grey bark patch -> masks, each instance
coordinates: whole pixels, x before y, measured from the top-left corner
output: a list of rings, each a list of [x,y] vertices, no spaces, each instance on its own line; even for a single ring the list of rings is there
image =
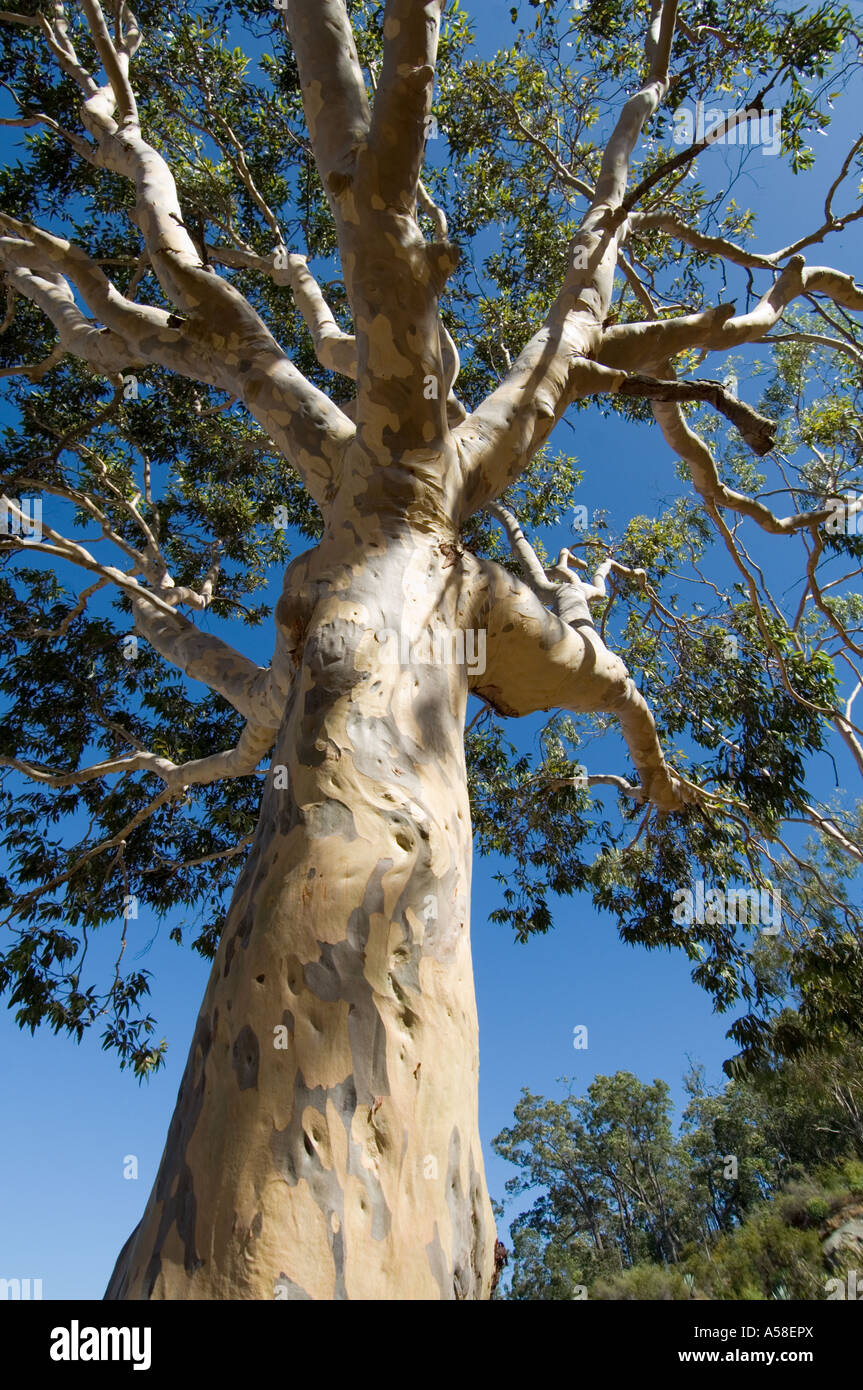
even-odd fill
[[[484,1198],[485,1192],[484,1181],[473,1160],[473,1152],[470,1156],[470,1213],[472,1230],[471,1253],[471,1264],[473,1272],[473,1297],[480,1299],[483,1295],[483,1271],[481,1261],[490,1234],[487,1228],[487,1219]]]
[[[319,998],[328,1002],[348,1001],[348,1028],[357,1094],[360,1104],[372,1105],[375,1097],[390,1094],[386,1061],[386,1029],[375,1004],[373,988],[364,975],[365,957],[371,926],[371,915],[384,912],[383,876],[394,862],[388,858],[380,861],[369,879],[361,906],[355,909],[348,918],[345,939],[336,943],[320,943],[319,961],[304,966],[304,977],[307,987]]]
[[[328,1125],[327,1104],[334,1107],[345,1129],[348,1142],[346,1175],[358,1177],[364,1185],[371,1212],[371,1237],[377,1240],[385,1239],[391,1227],[392,1217],[377,1178],[363,1164],[361,1146],[351,1138],[351,1126],[357,1107],[357,1094],[353,1076],[331,1088],[308,1088],[302,1075],[299,1071],[295,1079],[291,1118],[285,1129],[272,1131],[270,1144],[276,1167],[290,1187],[305,1179],[316,1203],[324,1216],[335,1270],[333,1298],[339,1300],[348,1298],[345,1283],[344,1197],[336,1170],[324,1166],[303,1125],[304,1113],[311,1107],[320,1114],[324,1123]],[[332,1214],[338,1217],[338,1231],[333,1231]]]
[[[425,670],[420,695],[414,700],[413,713],[421,730],[424,749],[445,764],[452,758],[452,718],[449,712],[449,684],[451,677],[446,667],[431,667]],[[461,678],[465,679],[463,671]]]
[[[469,1221],[465,1210],[464,1195],[461,1188],[460,1165],[461,1140],[458,1128],[454,1127],[450,1137],[446,1186],[446,1197],[452,1225],[452,1281],[453,1295],[458,1301],[468,1297],[469,1275],[465,1268],[467,1251]]]
[[[279,835],[285,840],[305,820],[305,816],[298,806],[290,789],[283,790],[277,790],[274,785],[269,785],[267,791],[267,796],[272,807],[272,815],[273,833]]]
[[[314,1301],[308,1292],[281,1271],[279,1277],[275,1284],[274,1298],[279,1301]]]
[[[227,942],[225,955],[224,978],[229,974],[238,941],[245,949],[248,945],[254,922],[254,912],[252,904],[253,900],[246,902],[245,909],[240,916],[232,933]],[[253,893],[254,885],[250,885],[250,894]]]
[[[357,770],[374,781],[391,782],[393,771],[397,769],[399,785],[415,799],[420,800],[425,794],[416,770],[418,758],[428,758],[428,753],[401,731],[391,715],[374,718],[368,716],[348,714],[345,723],[345,730],[351,745],[352,759]]]
[[[415,942],[403,943],[396,958],[391,958],[389,969],[389,979],[395,997],[404,1010],[408,1007],[409,993],[419,994],[421,992],[418,974],[418,966],[420,951]]]
[[[467,922],[467,899],[464,900],[465,914],[458,914],[459,903],[457,897],[458,867],[453,865],[440,877],[434,873],[430,855],[421,852],[417,857],[392,912],[392,920],[402,924],[402,943],[394,954],[402,958],[393,962],[390,971],[401,987],[420,993],[419,966],[421,957],[429,955],[445,964],[452,960]],[[422,944],[415,943],[406,915],[409,909],[424,925]],[[431,898],[433,909],[430,913],[427,909]]]
[[[422,947],[422,956],[429,956],[442,963],[450,963],[454,957],[466,925],[468,903],[464,900],[465,916],[464,921],[459,914],[459,903],[456,892],[457,870],[453,866],[441,879],[434,881],[433,893],[437,907],[435,915],[425,917]]]
[[[331,708],[334,702],[348,694],[354,687],[368,680],[368,672],[357,670],[354,661],[354,652],[363,633],[355,624],[341,619],[331,618],[308,639],[304,656],[304,664],[312,679],[312,685],[306,694],[304,704],[304,725],[317,723],[315,717],[323,710]]]
[[[305,1180],[313,1198],[325,1218],[328,1241],[333,1258],[335,1274],[332,1298],[338,1300],[347,1298],[344,1280],[344,1237],[338,1242],[332,1227],[332,1213],[337,1214],[340,1233],[344,1220],[344,1199],[338,1176],[334,1169],[324,1167],[313,1141],[304,1127],[305,1113],[310,1106],[318,1111],[326,1125],[326,1099],[331,1093],[320,1087],[308,1088],[299,1072],[295,1079],[291,1120],[283,1131],[273,1131],[270,1142],[276,1166],[290,1186],[296,1186],[299,1181]]]
[[[353,813],[349,806],[334,798],[329,798],[314,808],[313,821],[314,833],[323,837],[336,836],[346,841],[356,840],[357,834]]]
[[[447,1201],[452,1225],[452,1245],[453,1255],[452,1282],[453,1296],[457,1301],[482,1298],[482,1272],[479,1262],[485,1236],[485,1225],[482,1201],[482,1182],[470,1155],[469,1194],[462,1192],[460,1172],[461,1140],[458,1128],[454,1127],[451,1133],[446,1184]]]
[[[235,1072],[240,1090],[257,1088],[260,1051],[257,1035],[247,1023],[240,1032],[234,1042],[232,1050],[232,1065]]]
[[[192,1275],[203,1266],[204,1261],[197,1256],[195,1245],[196,1204],[193,1175],[188,1165],[183,1164],[178,1177],[174,1194],[163,1204],[157,1236],[144,1278],[144,1299],[150,1299],[161,1269],[161,1250],[171,1226],[175,1224],[184,1247],[184,1267],[187,1274]]]
[[[440,1289],[442,1300],[452,1300],[453,1296],[451,1282],[449,1278],[446,1260],[440,1239],[437,1222],[435,1223],[433,1240],[427,1243],[425,1249],[432,1274]]]
[[[419,943],[415,941],[404,917],[402,917],[402,942],[390,962],[390,974],[394,983],[404,993],[410,991],[416,994],[421,994],[419,971],[422,949]]]

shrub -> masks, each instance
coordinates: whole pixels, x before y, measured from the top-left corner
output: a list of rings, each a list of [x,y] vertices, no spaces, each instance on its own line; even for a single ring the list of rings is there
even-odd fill
[[[693,1295],[685,1277],[685,1273],[679,1266],[670,1268],[664,1266],[645,1263],[636,1265],[618,1275],[597,1280],[589,1291],[590,1300],[639,1301],[676,1301],[692,1299]]]

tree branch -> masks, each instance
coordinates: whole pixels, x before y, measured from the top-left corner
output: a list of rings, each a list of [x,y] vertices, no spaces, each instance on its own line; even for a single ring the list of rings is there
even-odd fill
[[[734,316],[734,305],[721,305],[702,313],[614,326],[606,330],[597,353],[598,361],[616,370],[637,368],[650,371],[666,359],[689,349],[724,352],[748,342],[759,341],[776,325],[785,309],[796,298],[812,293],[824,294],[846,309],[863,311],[863,287],[856,284],[851,276],[827,267],[806,267],[802,257],[796,255],[782,270],[771,287],[748,314]]]
[[[541,329],[531,339],[500,385],[454,433],[462,470],[465,518],[502,493],[528,464],[572,400],[600,389],[617,389],[607,377],[605,386],[591,359],[602,343],[602,326],[610,304],[618,256],[625,229],[623,203],[632,153],[645,122],[652,116],[667,91],[667,66],[676,15],[676,0],[654,3],[645,49],[650,67],[647,81],[626,102],[605,150],[592,202],[570,246],[569,267],[563,285]]]
[[[734,424],[747,444],[760,456],[769,452],[775,444],[776,428],[774,423],[728,392],[720,381],[706,379],[685,381],[663,380],[639,374],[634,374],[624,378],[618,390],[619,395],[650,399],[656,402],[704,402],[710,404]]]
[[[653,413],[669,446],[687,465],[696,491],[710,506],[727,508],[750,518],[771,534],[784,535],[796,533],[824,523],[834,515],[835,509],[826,506],[816,511],[793,514],[782,518],[778,517],[763,503],[729,487],[721,481],[716,463],[710,450],[698,434],[689,427],[679,405],[670,400],[654,400]]]
[[[387,207],[414,216],[426,139],[426,119],[430,112],[441,17],[446,0],[386,0],[383,29],[384,46],[382,66],[376,89],[369,141],[369,154],[376,167],[375,187]]]
[[[343,451],[354,432],[347,418],[290,363],[262,320],[237,289],[206,266],[184,224],[174,179],[165,160],[143,139],[129,76],[129,61],[141,37],[128,8],[123,6],[116,40],[111,38],[99,0],[81,0],[81,6],[109,82],[101,88],[79,61],[69,37],[62,6],[56,6],[52,20],[42,14],[38,23],[63,70],[83,91],[82,120],[95,142],[93,161],[134,183],[136,199],[134,219],[144,238],[152,266],[167,297],[190,317],[179,336],[166,329],[160,312],[125,302],[83,253],[54,237],[66,254],[65,270],[77,285],[81,276],[101,307],[107,326],[123,333],[123,325],[146,317],[162,331],[150,334],[148,360],[163,362],[181,373],[235,392],[289,459],[320,506],[329,499],[340,471]],[[47,251],[52,240],[46,232],[35,236],[39,251]]]
[[[286,250],[284,246],[278,246],[270,257],[259,256],[249,250],[208,245],[207,250],[213,261],[231,267],[240,267],[265,273],[275,284],[290,286],[297,307],[312,337],[317,358],[322,366],[352,380],[356,380],[357,368],[356,337],[340,329],[317,281],[309,270],[306,256]]]
[[[298,67],[307,126],[319,173],[332,203],[352,179],[357,149],[367,141],[371,120],[365,85],[344,0],[288,0],[285,22]]]
[[[136,628],[155,650],[190,678],[201,682],[224,697],[248,720],[272,731],[277,729],[284,709],[284,694],[275,687],[270,668],[261,667],[212,634],[203,632],[182,614],[168,610],[155,612],[143,597],[136,597],[132,604]]]
[[[493,502],[488,504],[486,511],[500,522],[507,536],[513,554],[520,563],[524,573],[525,580],[537,596],[544,602],[554,594],[555,585],[548,578],[533,548],[527,540],[518,520],[510,510],[500,502]]]
[[[493,563],[465,554],[466,580],[471,592],[467,623],[487,633],[487,658],[484,673],[470,676],[471,689],[504,715],[519,716],[554,708],[583,712],[606,712],[616,717],[640,777],[645,796],[663,811],[678,809],[695,794],[666,764],[652,715],[620,659],[609,652],[590,623],[574,628],[549,611],[526,585]]]

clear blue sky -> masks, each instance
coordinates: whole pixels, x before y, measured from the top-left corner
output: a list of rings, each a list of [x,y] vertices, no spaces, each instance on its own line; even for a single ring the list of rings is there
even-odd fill
[[[79,1047],[62,1036],[20,1034],[9,1012],[0,1011],[0,1130],[0,1277],[42,1278],[45,1297],[100,1298],[118,1251],[142,1213],[159,1160],[209,966],[187,948],[179,949],[168,939],[173,920],[160,924],[141,915],[129,951],[154,976],[149,1009],[170,1041],[167,1065],[141,1088],[90,1036]],[[681,1097],[680,1079],[691,1058],[705,1063],[709,1079],[718,1082],[729,1049],[723,1034],[731,1020],[714,1016],[708,997],[691,983],[685,958],[623,945],[612,924],[579,898],[557,902],[554,931],[523,946],[486,919],[499,900],[494,861],[477,862],[474,875],[473,934],[481,1045],[480,1115],[490,1189],[500,1199],[511,1168],[493,1155],[489,1140],[510,1121],[520,1089],[559,1095],[558,1078],[568,1074],[582,1090],[596,1074],[628,1069],[647,1081],[659,1076],[671,1083],[677,1102]],[[578,501],[609,511],[616,532],[636,513],[651,514],[679,488],[670,453],[653,428],[634,427],[586,413],[577,415],[577,432],[561,426],[554,442],[578,456],[586,477]],[[759,208],[760,246],[771,250],[811,227],[837,161],[826,159],[811,178],[795,179],[779,161],[754,153],[734,191],[738,202]],[[476,0],[464,6],[477,17],[480,46],[487,52],[511,34],[507,7],[498,0]],[[850,271],[860,264],[861,239],[853,227],[813,257]],[[830,147],[843,151],[855,134],[853,104],[849,100],[828,138]],[[737,160],[716,146],[710,178],[722,183]],[[580,1023],[589,1028],[589,1050],[573,1051],[573,1028]],[[138,1157],[138,1181],[123,1179],[125,1156]],[[268,659],[260,652],[241,633],[237,639],[254,658]]]

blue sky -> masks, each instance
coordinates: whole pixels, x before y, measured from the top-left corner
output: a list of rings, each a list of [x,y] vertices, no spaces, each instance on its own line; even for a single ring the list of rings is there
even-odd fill
[[[170,1042],[166,1066],[142,1088],[90,1036],[79,1046],[60,1036],[20,1034],[9,1011],[0,1011],[0,1121],[5,1139],[0,1154],[0,1277],[42,1278],[44,1297],[100,1298],[118,1251],[142,1212],[156,1171],[209,965],[167,939],[173,920],[159,924],[142,913],[130,938],[129,955],[154,975],[148,1008]],[[647,1081],[660,1077],[670,1082],[677,1103],[682,1096],[680,1081],[690,1058],[705,1063],[709,1079],[718,1082],[729,1047],[723,1036],[731,1020],[714,1016],[709,998],[690,981],[684,957],[623,945],[611,922],[578,898],[557,901],[554,931],[523,946],[514,942],[508,929],[489,924],[488,913],[499,901],[495,861],[476,862],[474,871],[473,944],[480,1025],[480,1117],[490,1190],[499,1199],[511,1169],[491,1152],[490,1139],[509,1122],[521,1088],[559,1095],[564,1074],[581,1090],[598,1074],[626,1068]],[[652,513],[679,489],[672,456],[655,429],[628,425],[587,411],[576,416],[576,431],[562,425],[553,442],[577,456],[586,476],[577,500],[607,510],[617,532],[633,514]],[[811,177],[796,180],[780,161],[752,153],[734,191],[740,205],[752,201],[759,211],[759,246],[770,250],[811,228],[838,160],[826,158]],[[512,33],[501,0],[477,0],[465,6],[477,18],[480,47],[487,52]],[[861,236],[852,226],[810,257],[852,272],[860,264]],[[843,153],[856,132],[852,100],[846,100],[824,144]],[[717,147],[701,158],[715,161],[706,178],[721,186],[736,172],[738,156]],[[253,635],[240,633],[235,639],[255,658],[267,660]],[[573,1028],[587,1025],[589,1049],[573,1050]],[[138,1158],[138,1180],[123,1178],[128,1155]],[[530,744],[532,728],[519,735]]]

